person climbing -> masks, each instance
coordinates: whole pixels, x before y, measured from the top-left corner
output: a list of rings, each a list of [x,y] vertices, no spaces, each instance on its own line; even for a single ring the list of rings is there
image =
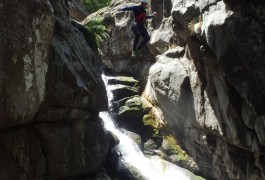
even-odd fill
[[[121,8],[120,10],[123,11],[133,11],[135,19],[135,23],[134,21],[132,25],[132,30],[135,36],[133,45],[132,56],[133,58],[137,58],[139,55],[139,50],[147,44],[150,39],[150,37],[145,26],[146,19],[150,19],[156,16],[158,14],[155,12],[154,11],[152,15],[147,15],[146,9],[148,4],[148,0],[141,0],[141,4],[139,5],[135,5]],[[144,37],[143,38],[142,42],[138,45],[140,38],[140,37]]]

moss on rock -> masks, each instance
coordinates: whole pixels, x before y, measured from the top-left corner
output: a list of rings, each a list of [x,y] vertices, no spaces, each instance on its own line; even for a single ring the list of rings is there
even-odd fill
[[[133,107],[124,106],[120,107],[118,115],[120,115],[126,113],[132,114],[133,113],[137,113],[134,111],[137,111],[142,112],[141,108],[137,107]]]
[[[166,154],[170,156],[171,155],[177,155],[176,157],[176,161],[178,162],[187,163],[190,158],[189,157],[186,153],[178,144],[174,137],[170,135],[166,135],[165,137],[164,135],[164,141],[163,139],[162,147]]]
[[[159,121],[155,119],[154,118],[151,114],[146,114],[145,116],[144,114],[143,121],[144,125],[146,126],[150,126],[155,129],[159,129],[159,125],[160,125]]]
[[[142,102],[139,96],[134,96],[136,97],[133,97],[129,99],[125,102],[125,105],[129,107],[137,107],[141,109],[143,109],[142,106]]]

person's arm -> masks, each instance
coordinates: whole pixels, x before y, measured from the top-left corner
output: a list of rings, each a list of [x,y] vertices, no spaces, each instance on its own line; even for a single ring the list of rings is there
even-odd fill
[[[157,12],[153,12],[153,14],[152,15],[148,15],[147,14],[146,19],[150,19],[155,17],[157,14]]]
[[[148,15],[147,14],[146,19],[150,19],[154,17],[153,15]]]
[[[133,11],[137,9],[138,7],[139,6],[131,5],[133,6],[124,7],[119,10],[123,11]]]

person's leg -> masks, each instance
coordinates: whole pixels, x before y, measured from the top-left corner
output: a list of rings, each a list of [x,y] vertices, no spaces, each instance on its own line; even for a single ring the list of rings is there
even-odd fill
[[[137,58],[138,57],[138,53],[136,52],[138,43],[139,43],[140,38],[141,34],[140,30],[137,24],[138,23],[133,23],[132,28],[132,30],[135,36],[134,41],[132,55],[133,58]]]
[[[132,27],[132,30],[135,36],[134,40],[133,49],[134,50],[138,49],[137,48],[137,44],[138,45],[141,34],[140,30],[136,23],[134,23]]]
[[[137,48],[138,43],[139,43],[140,36],[138,35],[136,35],[134,39],[133,50],[136,50]]]
[[[148,33],[146,28],[144,27],[140,29],[141,35],[143,37],[143,41],[141,43],[137,48],[137,50],[142,48],[143,46],[147,44],[150,39],[150,37]]]

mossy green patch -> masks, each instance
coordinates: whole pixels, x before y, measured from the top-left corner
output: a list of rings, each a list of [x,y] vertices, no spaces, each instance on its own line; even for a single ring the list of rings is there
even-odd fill
[[[124,113],[129,112],[142,111],[141,108],[137,107],[133,107],[124,106],[120,107],[118,115],[120,115]]]
[[[152,133],[152,137],[156,138],[160,138],[162,137],[161,132],[160,130],[162,126],[161,125],[160,121],[154,117],[150,112],[149,114],[145,114],[143,117],[143,122],[144,126],[148,126],[152,128],[153,132]]]
[[[143,122],[145,126],[151,126],[153,128],[158,129],[159,127],[159,121],[158,121],[155,119],[154,118],[151,114],[146,114],[145,116],[144,114],[143,121]]]
[[[137,107],[142,109],[142,102],[140,98],[141,97],[135,97],[128,99],[125,103],[126,106],[131,107]]]
[[[119,80],[126,84],[130,84],[134,86],[132,87],[138,87],[139,85],[139,81],[138,81],[134,79],[135,78],[122,76],[118,78]]]
[[[178,144],[174,137],[170,135],[166,135],[168,136],[164,136],[164,140],[167,142],[168,146],[167,152],[166,153],[170,155],[177,155],[177,160],[178,162],[182,161],[183,162],[187,162],[189,159],[189,157],[183,149],[182,151],[182,149]]]
[[[151,108],[152,107],[148,106],[149,105],[143,102],[142,103],[142,107],[145,112],[150,112]]]

